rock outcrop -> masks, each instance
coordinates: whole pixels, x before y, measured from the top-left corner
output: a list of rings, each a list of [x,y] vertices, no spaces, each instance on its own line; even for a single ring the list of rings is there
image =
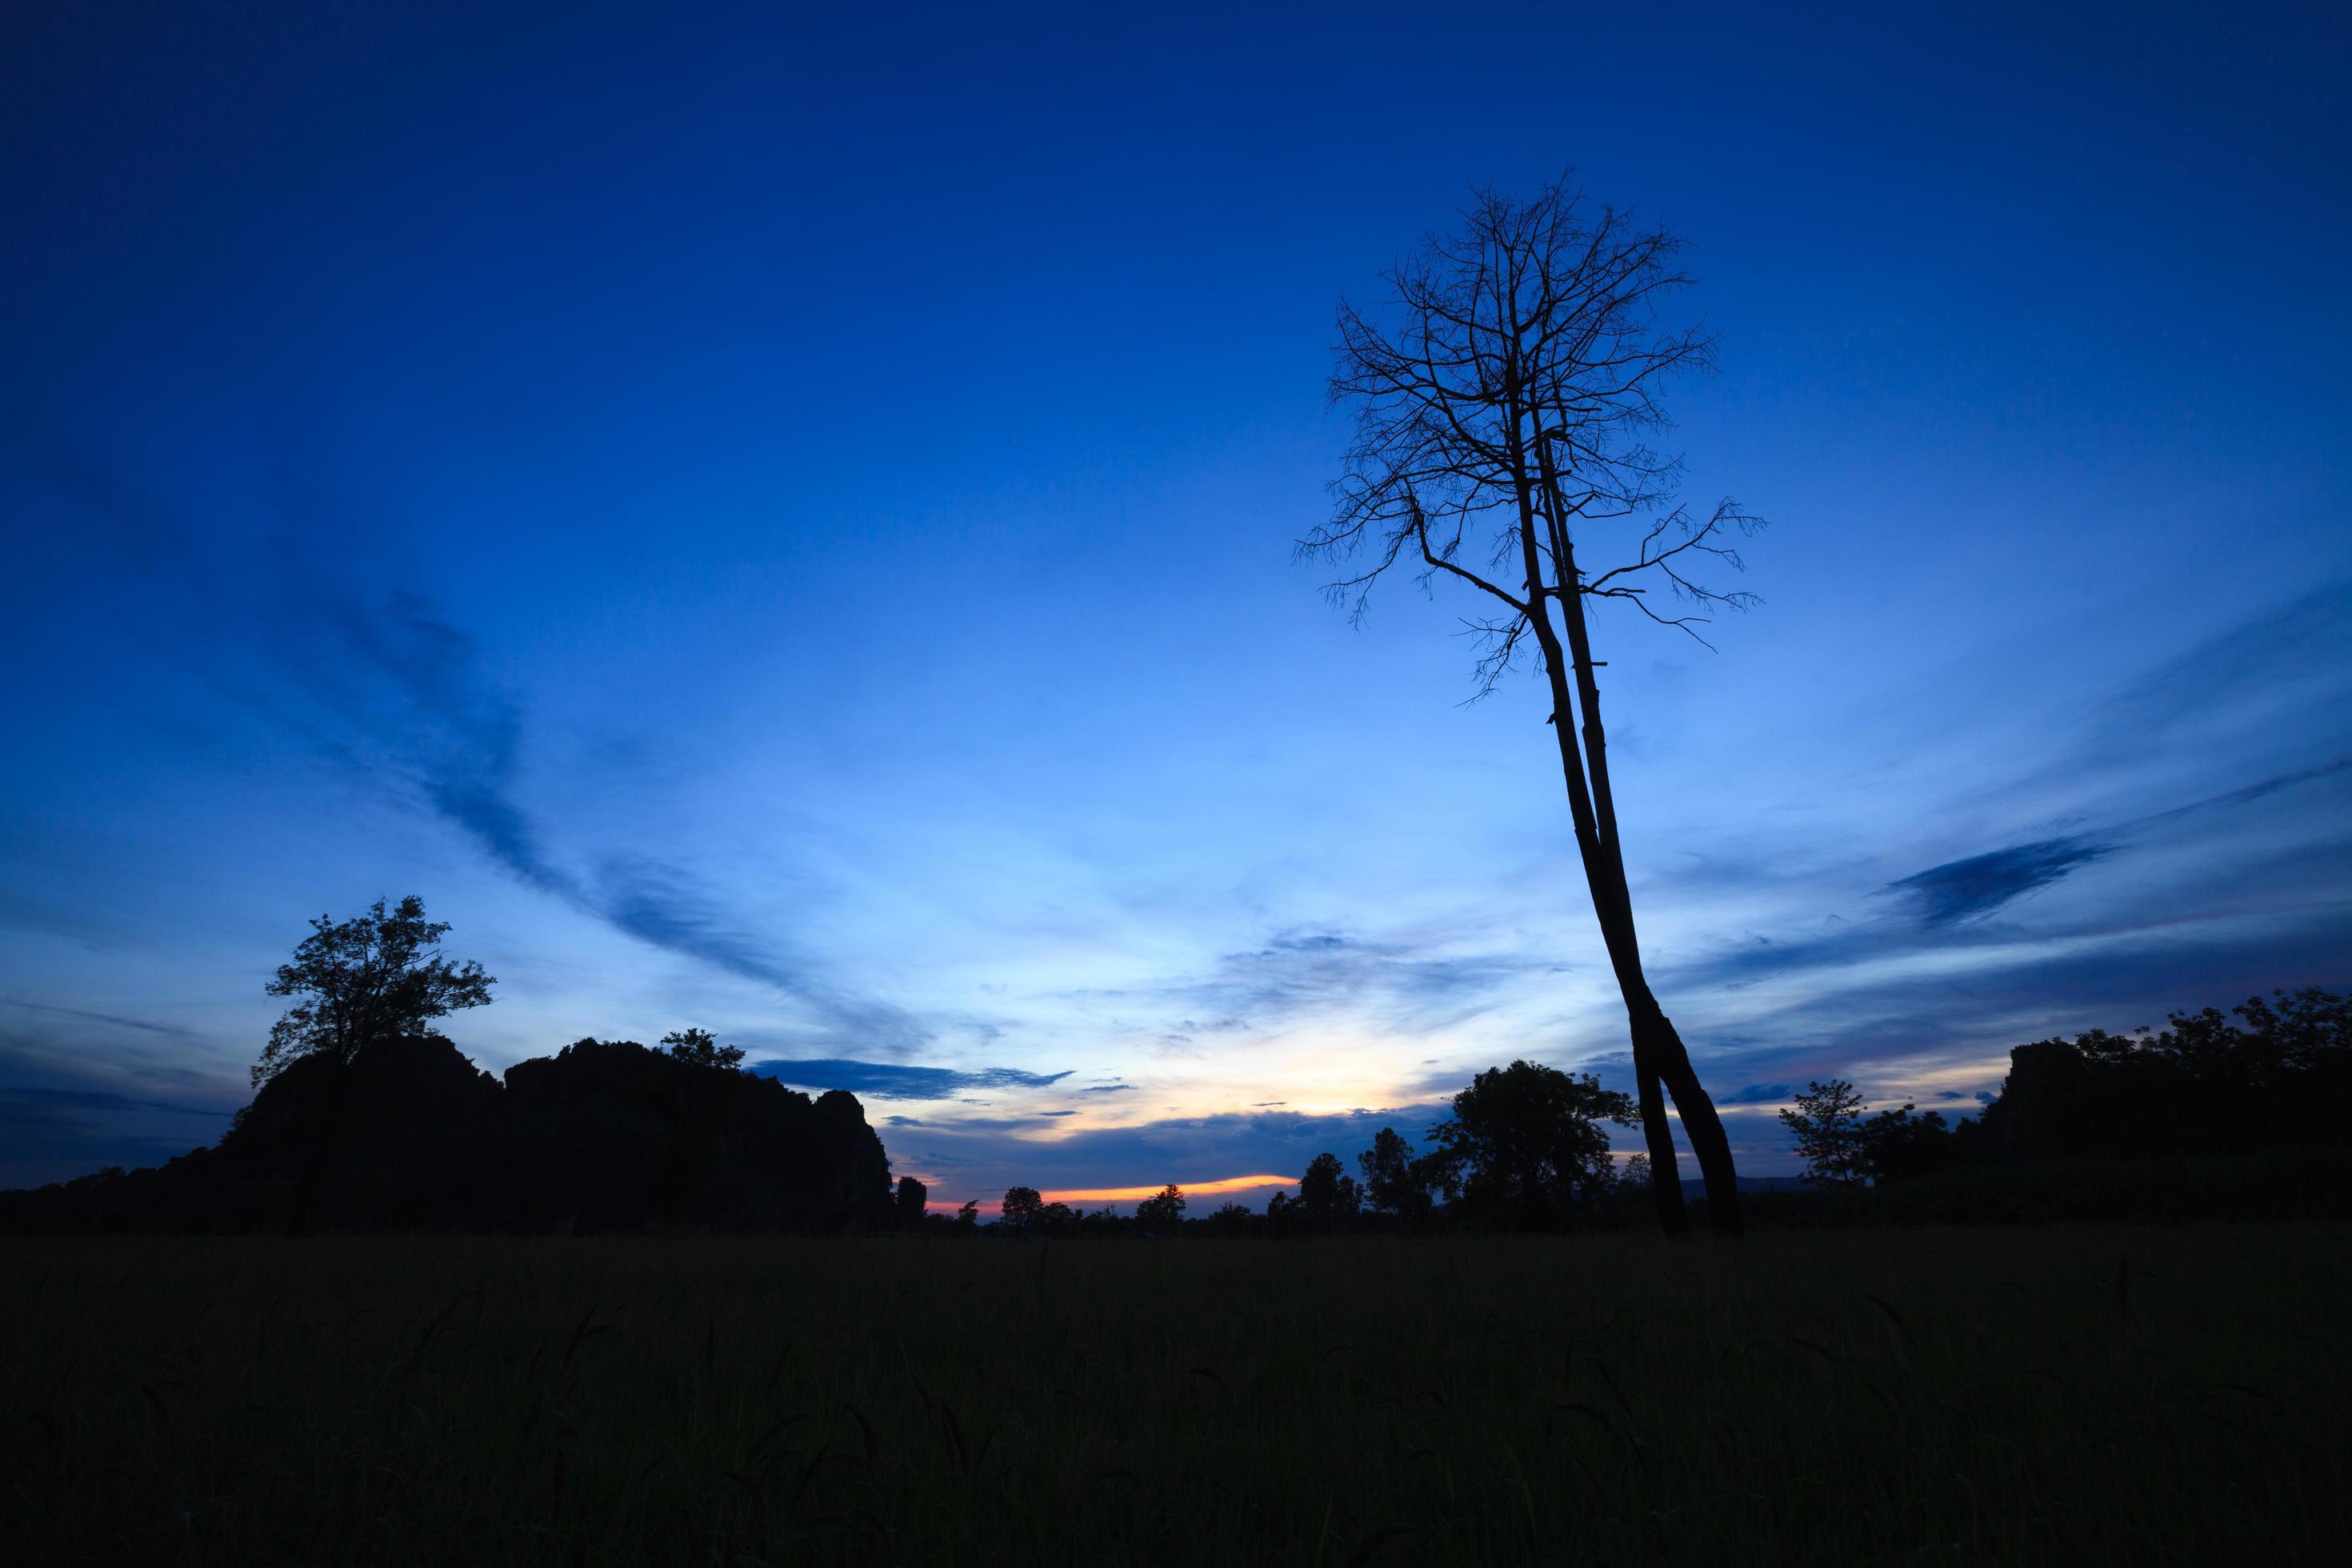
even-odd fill
[[[740,1071],[692,1065],[632,1042],[578,1041],[553,1057],[518,1062],[501,1080],[473,1067],[446,1038],[427,1035],[378,1041],[346,1066],[316,1058],[298,1061],[268,1083],[217,1144],[140,1172],[111,1171],[37,1190],[0,1194],[0,1230],[214,1232],[281,1230],[549,1232],[834,1232],[890,1223],[889,1162],[856,1097],[837,1090],[814,1098]]]

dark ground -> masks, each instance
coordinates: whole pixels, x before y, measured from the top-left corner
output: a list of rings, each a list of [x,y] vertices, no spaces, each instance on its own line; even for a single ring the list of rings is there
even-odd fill
[[[18,1563],[720,1563],[2314,1562],[2332,1559],[2347,1522],[2346,1308],[2352,1227],[2314,1226],[1767,1234],[1738,1249],[1673,1248],[1647,1237],[1063,1243],[974,1240],[16,1239],[0,1242],[1,1409],[10,1555]]]

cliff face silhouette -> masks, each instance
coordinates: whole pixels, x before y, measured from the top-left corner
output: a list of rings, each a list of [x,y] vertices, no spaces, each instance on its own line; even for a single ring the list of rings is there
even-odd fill
[[[824,1232],[890,1223],[888,1158],[854,1095],[836,1090],[814,1098],[740,1071],[693,1065],[632,1042],[578,1041],[553,1057],[520,1061],[500,1079],[474,1068],[446,1037],[428,1034],[377,1041],[346,1067],[319,1057],[297,1061],[267,1083],[219,1142],[145,1171],[111,1171],[37,1190],[0,1194],[0,1229],[18,1231],[351,1231],[622,1232],[653,1230]]]

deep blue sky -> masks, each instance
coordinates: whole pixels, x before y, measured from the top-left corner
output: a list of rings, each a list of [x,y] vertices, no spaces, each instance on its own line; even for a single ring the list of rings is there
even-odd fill
[[[1290,545],[1323,514],[1346,427],[1322,403],[1334,309],[1483,181],[1524,192],[1559,170],[1683,231],[1725,369],[1673,395],[1694,500],[1734,494],[1774,523],[1748,553],[1762,606],[1700,648],[1622,617],[1601,623],[1621,795],[1654,973],[1758,1173],[1790,1168],[1769,1110],[1807,1077],[1843,1072],[1877,1099],[1969,1105],[2020,1040],[2352,974],[2352,473],[2346,22],[2339,8],[911,8],[872,21],[797,10],[304,4],[9,8],[0,106],[0,1183],[155,1159],[216,1135],[275,1011],[260,986],[313,915],[416,890],[502,984],[449,1032],[483,1064],[702,1023],[798,1081],[858,1089],[895,1159],[944,1198],[1294,1173],[1517,1055],[1621,1074],[1622,1026],[1580,879],[1538,690],[1523,681],[1473,707],[1457,601],[1396,584],[1360,632],[1323,606]]]

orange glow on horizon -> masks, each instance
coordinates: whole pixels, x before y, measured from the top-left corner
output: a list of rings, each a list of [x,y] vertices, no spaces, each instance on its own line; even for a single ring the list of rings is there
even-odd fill
[[[1187,1198],[1224,1195],[1243,1192],[1295,1185],[1296,1176],[1256,1174],[1216,1179],[1203,1182],[1176,1184]],[[1051,1203],[1139,1202],[1157,1195],[1166,1184],[1150,1185],[1040,1191],[1041,1200]],[[952,1215],[962,1205],[952,1199],[928,1199],[926,1208],[930,1212]],[[993,1214],[1001,1210],[1001,1196],[979,1202],[977,1208],[980,1213]]]
[[[1271,1187],[1284,1187],[1293,1184],[1297,1178],[1281,1175],[1258,1174],[1223,1178],[1206,1182],[1175,1184],[1187,1197],[1217,1195]],[[1089,1202],[1138,1201],[1156,1196],[1167,1184],[1150,1185],[1103,1188],[1053,1190],[1040,1193],[1045,1202]]]

